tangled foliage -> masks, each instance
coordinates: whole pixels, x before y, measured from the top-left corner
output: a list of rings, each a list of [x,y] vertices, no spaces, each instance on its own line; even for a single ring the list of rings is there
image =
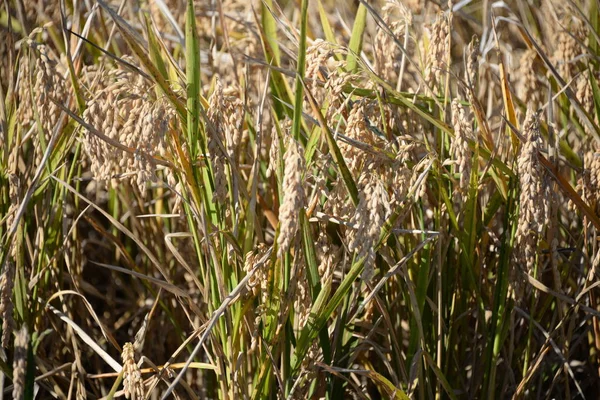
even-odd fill
[[[0,8],[0,301],[3,390],[17,398],[154,398],[285,399],[410,398],[596,398],[600,397],[599,211],[600,170],[599,1],[430,2],[389,0],[362,2],[250,0],[73,1],[7,0]]]

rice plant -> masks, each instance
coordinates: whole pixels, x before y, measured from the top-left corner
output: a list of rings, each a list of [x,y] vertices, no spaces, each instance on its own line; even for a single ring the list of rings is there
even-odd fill
[[[193,0],[88,1],[4,0],[0,12],[0,243],[1,393],[9,399],[114,399],[422,399],[521,398],[594,399],[600,397],[600,206],[600,15],[598,1],[517,0],[505,2],[453,1],[446,3],[392,0],[335,2],[328,0],[197,1]]]

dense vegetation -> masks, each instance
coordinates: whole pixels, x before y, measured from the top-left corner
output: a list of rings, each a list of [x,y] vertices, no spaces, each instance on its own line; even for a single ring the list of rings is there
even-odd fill
[[[4,0],[0,14],[0,315],[2,326],[0,362],[4,396],[18,398],[102,398],[337,399],[598,398],[600,381],[600,251],[598,242],[600,185],[600,2],[541,0],[433,2],[390,0],[380,2],[195,0],[82,1],[78,0]]]

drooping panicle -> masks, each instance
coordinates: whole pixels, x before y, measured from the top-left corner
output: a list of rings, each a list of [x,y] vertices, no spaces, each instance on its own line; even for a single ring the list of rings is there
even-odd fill
[[[280,257],[288,251],[296,234],[298,228],[299,210],[305,206],[306,201],[302,181],[302,176],[305,169],[303,151],[301,147],[295,140],[290,138],[283,158],[284,162],[284,167],[283,188],[284,198],[279,211],[280,231],[278,239],[278,256]]]

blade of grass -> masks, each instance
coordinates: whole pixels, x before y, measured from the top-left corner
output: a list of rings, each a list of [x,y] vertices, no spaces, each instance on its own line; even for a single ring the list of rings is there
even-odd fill
[[[199,50],[195,19],[194,4],[193,0],[187,0],[185,33],[186,37],[186,66],[187,88],[187,135],[191,158],[192,160],[196,159],[199,152],[199,115],[200,111],[199,107],[200,83],[200,67]]]
[[[169,283],[135,271],[120,267],[112,265],[91,261],[93,264],[118,272],[133,276],[140,279],[146,280],[171,293],[177,296],[187,298],[190,296],[181,289],[174,285]]]
[[[106,340],[114,346],[120,353],[122,350],[112,335],[101,322],[89,301],[81,294],[75,291],[71,290],[63,290],[54,294],[46,300],[46,304],[50,304],[54,298],[59,297],[66,295],[73,295],[79,297],[83,302],[86,308],[98,326],[99,326],[102,333]]]
[[[302,0],[301,7],[301,17],[300,40],[299,45],[297,67],[295,91],[294,109],[292,127],[292,136],[296,141],[300,141],[300,131],[302,123],[302,113],[305,71],[306,65],[306,50],[307,30],[308,4],[309,0]]]
[[[405,392],[402,389],[395,386],[389,380],[379,373],[375,371],[369,370],[357,370],[339,369],[335,369],[338,371],[351,373],[359,376],[363,376],[373,381],[384,393],[386,399],[403,400],[409,400],[409,398]]]
[[[427,365],[432,369],[438,380],[441,384],[449,398],[453,400],[456,400],[457,398],[453,390],[450,386],[447,379],[443,373],[438,367],[435,362],[432,358],[427,352],[423,351],[423,356],[426,361]]]
[[[146,32],[146,36],[148,37],[148,48],[151,60],[154,64],[159,72],[165,80],[169,80],[169,77],[165,62],[161,53],[161,49],[160,40],[157,36],[156,31],[148,15],[144,13],[144,24]]]
[[[588,15],[592,18],[589,22],[590,32],[590,37],[589,41],[590,45],[590,48],[596,56],[600,55],[600,13],[599,6],[597,1],[593,1],[589,3],[589,10]]]
[[[323,31],[328,42],[332,44],[337,45],[337,43],[334,32],[330,24],[328,19],[327,14],[324,8],[321,0],[317,0],[318,7],[320,20]],[[335,56],[339,61],[339,55],[336,54]]]
[[[121,364],[116,361],[105,351],[97,344],[96,340],[92,339],[86,332],[67,316],[52,306],[47,303],[46,307],[51,312],[58,316],[62,320],[70,326],[81,340],[85,343],[108,364],[115,372],[119,373],[123,370]]]
[[[277,67],[271,70],[270,82],[274,100],[274,107],[277,115],[280,119],[286,114],[292,117],[291,113],[288,113],[286,108],[282,106],[280,102],[291,103],[292,91],[289,85],[278,68],[281,67],[281,55],[277,35],[277,25],[275,17],[272,14],[273,5],[272,0],[264,0],[261,4],[261,16],[260,23],[258,16],[254,13],[257,27],[259,31],[267,64]]]
[[[346,67],[348,72],[356,72],[358,65],[357,58],[360,58],[363,42],[363,37],[366,25],[367,10],[365,6],[361,3],[358,8],[356,14],[349,45],[349,51],[347,57],[347,65]]]

